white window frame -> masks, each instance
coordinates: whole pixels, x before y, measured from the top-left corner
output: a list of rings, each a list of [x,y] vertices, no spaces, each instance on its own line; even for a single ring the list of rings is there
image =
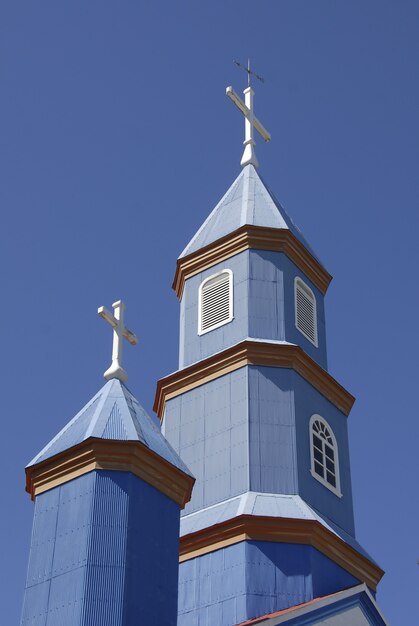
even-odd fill
[[[311,288],[303,281],[301,277],[296,276],[294,282],[294,302],[295,322],[295,326],[300,333],[311,343],[316,347],[318,347],[318,327],[317,308],[317,304],[315,295]],[[314,321],[315,341],[305,333],[303,329],[300,328],[298,324],[297,307],[297,285],[299,285],[302,290],[305,291],[312,300],[313,303]]]
[[[233,310],[233,272],[229,269],[226,268],[208,277],[202,281],[199,287],[199,291],[198,298],[199,302],[198,307],[198,335],[203,335],[230,322],[234,319]],[[229,315],[227,319],[223,320],[204,330],[202,330],[202,290],[206,283],[215,278],[226,273],[227,273],[229,277]]]
[[[340,476],[339,457],[337,440],[331,427],[323,417],[315,413],[311,418],[309,424],[309,439],[311,462],[311,467],[310,472],[313,477],[314,478],[333,493],[340,498],[342,495],[340,483]],[[314,432],[313,426],[316,421],[318,421],[326,427],[334,445],[326,444],[333,448],[334,457],[335,473],[336,486],[333,485],[315,471],[314,459],[313,431]],[[321,438],[318,433],[314,433],[317,437]],[[326,470],[325,462],[323,466]]]

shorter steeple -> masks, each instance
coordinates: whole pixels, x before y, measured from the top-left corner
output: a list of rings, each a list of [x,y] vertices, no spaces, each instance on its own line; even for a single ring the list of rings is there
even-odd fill
[[[121,380],[126,374],[120,364],[122,335],[136,344],[136,336],[124,327],[122,317],[123,303],[114,303],[115,317],[102,307],[99,312],[114,328],[113,364],[105,376],[110,379],[26,467],[26,488],[35,502],[33,530],[21,625],[56,624],[63,626],[129,626],[141,618],[142,622],[177,626],[178,555],[180,510],[190,499],[194,478],[153,421]]]

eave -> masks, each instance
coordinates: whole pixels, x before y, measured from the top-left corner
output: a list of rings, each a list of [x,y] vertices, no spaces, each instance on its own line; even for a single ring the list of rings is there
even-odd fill
[[[292,344],[282,344],[259,341],[245,340],[227,349],[176,372],[158,381],[153,409],[162,421],[166,401],[217,378],[247,365],[254,365],[285,368],[293,369],[311,384],[331,402],[347,416],[353,405],[355,398],[347,391],[325,370],[317,363],[299,346]]]
[[[183,472],[141,443],[134,441],[123,441],[89,438],[81,443],[40,463],[26,468],[26,490],[31,496],[32,500],[42,493],[94,470],[106,470],[130,472],[143,480],[177,503],[182,509],[190,499],[195,479]]]
[[[320,291],[324,296],[331,281],[332,277],[317,260],[295,236],[290,230],[248,225],[244,225],[231,233],[184,257],[178,258],[175,276],[172,286],[178,297],[182,297],[185,281],[189,278],[222,261],[248,249],[255,249],[282,252],[305,274]]]
[[[384,573],[382,569],[359,553],[340,538],[317,521],[312,520],[242,515],[198,531],[181,537],[180,544],[180,562],[192,559],[216,550],[244,541],[263,541],[311,545],[361,581],[366,583],[371,589],[375,590]]]

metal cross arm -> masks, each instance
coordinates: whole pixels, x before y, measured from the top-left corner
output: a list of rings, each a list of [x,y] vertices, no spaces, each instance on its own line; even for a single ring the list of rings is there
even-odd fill
[[[270,134],[256,117],[254,117],[253,113],[246,105],[241,98],[237,95],[232,86],[228,86],[226,89],[226,94],[234,103],[245,116],[247,120],[252,121],[254,127],[266,142],[268,142],[272,139]]]
[[[123,313],[125,306],[122,301],[118,301],[112,304],[115,314],[110,313],[104,306],[98,308],[98,314],[113,327],[113,340],[112,363],[109,369],[104,373],[104,377],[108,380],[116,378],[124,382],[127,380],[128,376],[121,364],[122,352],[122,337],[126,338],[132,346],[138,343],[136,335],[125,326],[123,320]]]

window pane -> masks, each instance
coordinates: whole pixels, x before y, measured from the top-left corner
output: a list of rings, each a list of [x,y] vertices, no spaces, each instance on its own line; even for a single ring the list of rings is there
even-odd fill
[[[320,438],[313,434],[313,445],[321,450],[322,450],[322,442]]]
[[[314,448],[314,458],[319,462],[322,464],[324,463],[323,455],[321,451],[316,448]]]
[[[325,451],[326,455],[327,456],[332,460],[334,460],[334,453],[333,449],[326,445],[325,447]]]
[[[315,473],[316,473],[322,477],[324,478],[324,470],[323,466],[316,461],[315,461],[314,465]]]
[[[326,459],[326,468],[332,472],[335,473],[335,466],[334,462],[327,458]]]
[[[329,482],[332,486],[336,487],[336,480],[334,476],[329,472],[327,472],[327,482]]]

